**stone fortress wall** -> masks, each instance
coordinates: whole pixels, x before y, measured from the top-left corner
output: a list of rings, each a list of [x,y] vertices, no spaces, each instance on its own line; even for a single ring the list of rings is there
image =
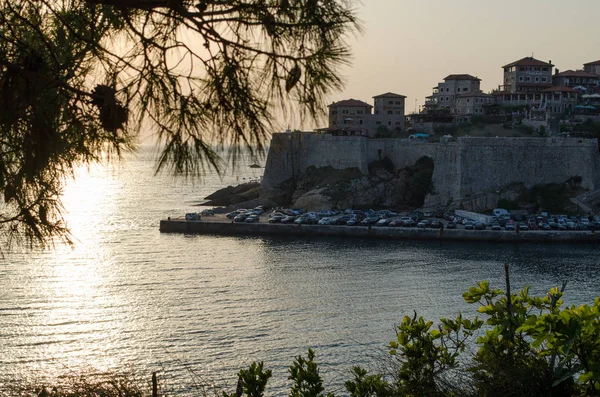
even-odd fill
[[[268,155],[262,187],[265,191],[293,177],[298,177],[310,166],[321,167],[330,166],[336,169],[357,168],[364,174],[368,174],[368,163],[388,156],[398,169],[412,165],[422,156],[432,157],[434,164],[433,184],[435,192],[427,197],[425,205],[430,207],[454,204],[480,193],[494,191],[514,182],[522,182],[528,187],[538,184],[561,183],[573,176],[582,176],[582,187],[592,190],[600,188],[600,154],[597,139],[588,139],[555,137],[551,138],[511,138],[465,137],[452,141],[437,143],[426,143],[392,138],[374,139],[363,137],[348,137],[309,133],[279,133],[273,135]]]

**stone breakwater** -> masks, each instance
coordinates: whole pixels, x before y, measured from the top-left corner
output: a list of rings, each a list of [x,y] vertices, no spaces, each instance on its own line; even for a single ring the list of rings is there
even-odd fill
[[[448,229],[444,230],[436,229],[398,228],[383,227],[306,225],[254,223],[248,224],[216,221],[160,220],[160,233],[172,233],[245,236],[253,235],[258,236],[291,236],[314,237],[322,236],[409,240],[467,241],[498,242],[516,243],[523,242],[552,243],[600,243],[600,234],[589,231],[574,231],[568,232],[546,231],[529,231],[517,233],[513,231],[503,231]]]
[[[432,178],[433,192],[426,197],[425,207],[458,206],[466,201],[476,199],[478,195],[495,191],[513,183],[522,183],[528,188],[538,184],[562,183],[574,176],[581,176],[581,187],[591,190],[600,188],[600,156],[597,139],[589,139],[558,137],[550,138],[517,138],[465,137],[439,143],[428,143],[397,139],[372,139],[364,137],[348,137],[309,133],[282,133],[273,135],[261,187],[263,196],[268,197],[269,191],[284,182],[297,179],[310,167],[331,167],[335,169],[357,168],[364,175],[368,174],[368,163],[386,158],[390,159],[396,168],[411,166],[422,156],[430,157],[435,164]]]

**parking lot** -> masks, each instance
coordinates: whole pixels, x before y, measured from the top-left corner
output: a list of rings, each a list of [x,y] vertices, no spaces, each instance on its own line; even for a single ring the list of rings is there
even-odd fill
[[[329,210],[323,210],[316,212],[306,212],[301,209],[283,208],[269,209],[262,207],[251,209],[240,209],[224,214],[209,210],[204,210],[200,215],[202,220],[233,223],[258,223],[308,225],[324,225],[356,227],[399,227],[406,228],[439,229],[488,230],[514,232],[559,231],[594,230],[600,230],[600,216],[589,217],[545,214],[515,215],[488,216],[489,222],[484,222],[457,216],[454,211],[440,212],[427,212],[413,211],[395,212],[387,210],[360,210],[348,209],[343,211]]]

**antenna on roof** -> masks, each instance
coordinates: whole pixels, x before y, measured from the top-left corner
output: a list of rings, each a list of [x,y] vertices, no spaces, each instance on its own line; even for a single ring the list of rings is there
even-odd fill
[[[534,58],[534,52],[532,52],[531,58]]]

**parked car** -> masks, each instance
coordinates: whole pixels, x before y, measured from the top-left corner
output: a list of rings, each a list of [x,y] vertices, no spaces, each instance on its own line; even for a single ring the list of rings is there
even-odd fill
[[[518,225],[519,230],[521,231],[525,231],[529,230],[529,229],[526,223],[524,222],[519,222]]]
[[[576,223],[569,221],[566,224],[567,231],[568,230],[578,230],[579,228]]]
[[[396,227],[403,226],[403,221],[399,219],[394,219],[393,221],[389,223],[389,226],[392,227]]]
[[[494,223],[493,225],[492,223],[491,230],[497,231],[502,230],[502,228],[499,223]]]
[[[374,225],[379,226],[389,226],[389,224],[395,219],[393,218],[383,218],[385,219],[381,219]]]
[[[319,225],[331,225],[332,223],[332,219],[329,217],[325,217],[321,219],[318,222]]]
[[[201,220],[201,215],[198,213],[186,213],[185,216],[185,220],[188,221],[197,221]]]
[[[544,230],[552,230],[551,226],[549,224],[544,222],[544,223],[541,224],[541,229]]]
[[[245,220],[249,215],[244,214],[240,214],[234,217],[234,222],[244,222]]]
[[[375,224],[379,221],[379,217],[377,216],[369,216],[361,221],[361,225],[366,226],[373,225]]]
[[[442,223],[439,221],[435,220],[431,222],[430,227],[433,228],[442,228]]]
[[[236,217],[236,216],[240,214],[240,212],[238,211],[233,211],[231,212],[226,214],[226,216],[228,219],[232,219]]]
[[[287,215],[280,214],[277,214],[270,216],[268,222],[271,223],[280,223],[286,216]]]
[[[251,215],[246,218],[244,222],[247,223],[255,223],[259,222],[259,215],[255,214],[256,215]]]
[[[281,220],[281,223],[284,224],[289,224],[294,222],[297,218],[297,216],[293,215],[295,216],[287,216]]]
[[[201,215],[204,216],[214,216],[215,214],[214,210],[212,209],[205,209],[201,211]]]
[[[506,230],[514,231],[515,229],[515,224],[513,223],[507,223],[505,227],[505,231]]]
[[[475,222],[474,229],[477,230],[484,230],[486,229],[486,225],[485,224],[481,222],[477,222],[476,224]]]
[[[452,221],[447,224],[447,229],[456,229],[457,227],[457,223]]]
[[[299,217],[293,222],[296,224],[314,224],[318,222],[313,218],[308,216],[304,216],[304,215]]]
[[[361,219],[357,217],[355,217],[347,221],[346,225],[349,226],[355,226],[360,225],[361,221]]]
[[[351,215],[347,214],[349,215],[344,215],[336,217],[337,218],[332,218],[332,224],[335,225],[345,225],[351,220],[356,218],[357,219],[360,221],[356,216]]]
[[[431,221],[429,220],[421,220],[417,225],[418,228],[426,228],[430,227]]]
[[[471,221],[466,221],[464,224],[465,229],[469,230],[473,230],[475,225],[475,222]]]

